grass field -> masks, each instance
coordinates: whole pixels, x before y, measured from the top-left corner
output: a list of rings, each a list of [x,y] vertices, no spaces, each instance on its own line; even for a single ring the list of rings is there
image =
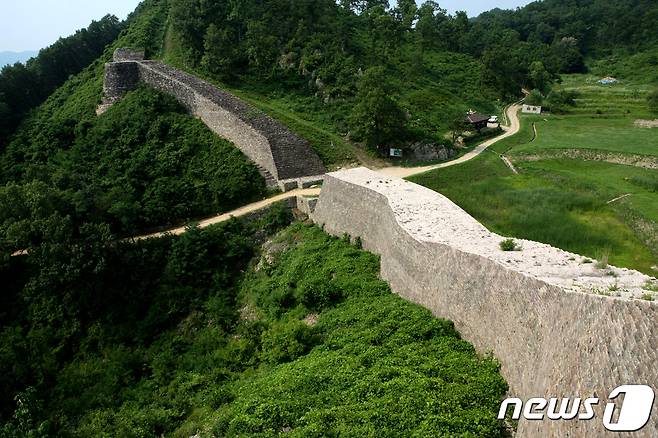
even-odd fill
[[[627,84],[623,81],[619,84],[604,86],[596,83],[600,76],[588,75],[570,75],[565,77],[560,89],[577,90],[576,106],[565,115],[534,116],[527,118],[528,123],[533,121],[537,124],[538,135],[535,141],[514,149],[514,154],[527,154],[548,149],[590,149],[613,152],[658,156],[658,130],[634,127],[634,122],[638,119],[652,119],[658,117],[647,110],[646,95],[650,86]]]
[[[560,87],[578,90],[577,106],[567,115],[523,116],[521,132],[493,146],[489,152],[463,165],[442,169],[413,177],[413,181],[443,193],[495,232],[543,242],[597,259],[608,258],[610,263],[655,275],[658,262],[658,170],[625,165],[560,157],[558,149],[593,150],[626,154],[658,156],[658,129],[640,129],[633,126],[634,119],[654,117],[647,112],[644,96],[650,86],[631,81],[610,87],[595,85],[595,75],[569,75]],[[520,173],[514,175],[497,156],[502,152],[512,159]],[[538,135],[533,141],[533,121],[537,127]],[[535,161],[524,160],[528,155],[535,155]]]

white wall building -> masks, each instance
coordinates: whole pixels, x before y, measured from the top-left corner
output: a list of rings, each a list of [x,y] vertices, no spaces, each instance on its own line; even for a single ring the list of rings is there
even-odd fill
[[[522,108],[522,113],[537,114],[541,114],[542,110],[542,106],[536,106],[524,104]]]

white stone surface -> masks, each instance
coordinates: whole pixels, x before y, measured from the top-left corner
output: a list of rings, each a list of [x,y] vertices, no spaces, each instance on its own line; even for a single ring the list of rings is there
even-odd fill
[[[645,288],[647,284],[655,283],[656,279],[637,271],[610,266],[600,269],[595,260],[541,243],[520,239],[513,239],[522,246],[522,251],[502,251],[499,243],[507,238],[490,231],[458,206],[441,194],[413,183],[397,178],[389,178],[365,168],[357,168],[331,173],[342,180],[365,187],[386,196],[400,226],[416,239],[420,241],[446,244],[458,250],[485,257],[507,268],[570,291],[604,294],[628,299],[640,297],[650,292]],[[590,259],[593,263],[582,263]]]

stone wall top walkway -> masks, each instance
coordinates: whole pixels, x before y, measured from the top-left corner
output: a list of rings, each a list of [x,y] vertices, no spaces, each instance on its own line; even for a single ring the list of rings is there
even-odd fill
[[[399,225],[414,238],[421,242],[441,243],[460,251],[484,257],[507,269],[523,274],[569,291],[618,295],[622,298],[639,298],[647,293],[646,286],[653,278],[633,270],[611,266],[602,267],[594,260],[541,243],[520,239],[514,239],[521,247],[521,251],[502,251],[499,244],[506,238],[490,231],[466,212],[443,195],[427,188],[396,178],[387,177],[364,168],[358,168],[330,174],[335,178],[369,189],[386,197]]]

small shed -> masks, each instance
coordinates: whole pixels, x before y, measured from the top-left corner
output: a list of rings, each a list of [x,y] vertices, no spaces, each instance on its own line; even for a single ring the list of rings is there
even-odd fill
[[[472,126],[479,131],[482,129],[487,127],[487,124],[490,118],[490,116],[475,112],[470,112],[466,118],[466,122]]]
[[[541,114],[542,110],[542,106],[536,106],[524,104],[522,107],[522,113],[533,114]]]

